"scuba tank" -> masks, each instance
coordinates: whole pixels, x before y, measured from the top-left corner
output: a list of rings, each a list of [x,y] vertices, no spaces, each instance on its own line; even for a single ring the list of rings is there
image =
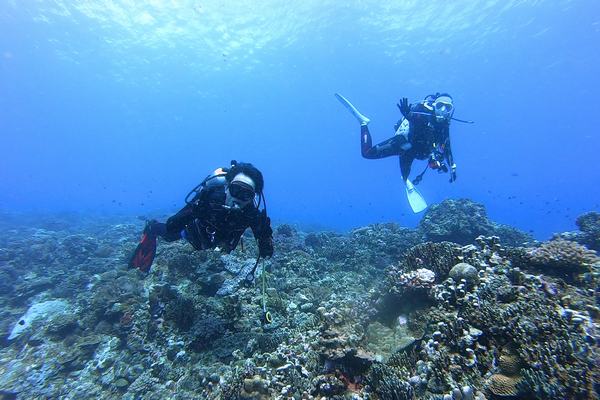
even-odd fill
[[[409,121],[405,118],[398,121],[394,127],[396,136],[401,136],[404,138],[403,143],[401,147],[404,151],[408,150],[413,146],[410,142],[408,137],[410,129],[410,125]]]
[[[193,203],[198,197],[204,188],[219,186],[224,186],[226,183],[226,177],[228,169],[222,167],[217,169],[212,173],[205,178],[202,182],[195,187],[186,195],[185,199],[185,203],[188,204]]]

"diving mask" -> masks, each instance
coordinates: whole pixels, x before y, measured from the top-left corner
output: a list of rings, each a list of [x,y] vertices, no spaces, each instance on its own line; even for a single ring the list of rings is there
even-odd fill
[[[444,120],[448,121],[451,119],[454,112],[454,108],[452,100],[449,96],[441,96],[437,98],[433,104],[434,111],[437,119],[440,120]]]
[[[231,196],[238,200],[242,202],[247,202],[251,200],[255,197],[255,191],[253,187],[249,184],[241,181],[234,181],[229,184],[228,190]]]

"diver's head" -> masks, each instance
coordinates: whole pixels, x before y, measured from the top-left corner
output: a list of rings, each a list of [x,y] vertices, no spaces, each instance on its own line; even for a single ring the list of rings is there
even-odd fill
[[[247,175],[243,173],[238,173],[227,186],[228,202],[230,206],[236,206],[243,208],[254,199],[256,194],[254,181]]]
[[[431,103],[434,111],[435,117],[437,122],[450,122],[454,112],[453,98],[449,94],[445,93],[438,93],[435,97]]]
[[[228,172],[226,176],[226,180],[228,184],[226,191],[227,197],[226,201],[228,206],[243,208],[254,200],[256,194],[261,194],[264,184],[263,178],[260,171],[251,164],[247,163],[237,163],[232,163],[232,167]]]

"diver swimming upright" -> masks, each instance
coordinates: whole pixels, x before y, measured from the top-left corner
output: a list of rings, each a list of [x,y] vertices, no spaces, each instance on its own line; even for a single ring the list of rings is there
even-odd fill
[[[153,220],[147,222],[142,238],[129,262],[129,266],[145,272],[149,271],[156,253],[156,241],[159,236],[167,242],[185,239],[197,250],[202,250],[219,248],[222,252],[229,253],[237,247],[241,237],[247,228],[251,229],[258,243],[259,255],[257,262],[260,258],[271,257],[273,253],[272,231],[266,209],[258,210],[264,199],[263,191],[264,183],[262,173],[251,164],[232,161],[230,168],[218,168],[186,196],[186,204],[179,212],[172,216],[164,224]]]
[[[406,186],[408,200],[414,212],[421,212],[428,206],[414,186],[420,182],[425,172],[430,168],[436,170],[440,173],[450,173],[450,182],[454,182],[456,178],[456,167],[451,147],[449,126],[454,114],[454,106],[452,97],[446,93],[438,93],[426,96],[422,101],[409,105],[408,98],[403,98],[397,105],[403,117],[395,125],[395,136],[373,146],[368,126],[370,119],[359,112],[345,97],[336,93],[336,97],[352,114],[359,121],[361,129],[360,134],[362,157],[369,159],[378,159],[393,156],[399,156],[401,173]],[[408,179],[414,159],[429,160],[426,167],[412,182]],[[472,121],[458,121],[472,123]]]

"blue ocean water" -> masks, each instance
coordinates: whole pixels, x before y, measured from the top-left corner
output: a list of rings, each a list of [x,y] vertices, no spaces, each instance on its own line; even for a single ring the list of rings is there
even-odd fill
[[[429,203],[465,197],[484,204],[493,220],[519,227],[545,240],[552,232],[573,229],[576,215],[599,208],[598,128],[600,76],[599,72],[600,4],[597,0],[465,1],[252,1],[3,1],[0,5],[0,210],[44,213],[65,212],[135,215],[166,215],[181,208],[185,194],[215,168],[235,159],[254,163],[264,172],[269,212],[275,221],[296,223],[306,226],[346,229],[375,222],[392,221],[413,227],[422,215],[413,215],[405,197],[396,157],[368,161],[360,157],[358,124],[334,98],[335,91],[344,94],[372,121],[370,127],[375,143],[390,137],[400,115],[395,104],[404,95],[414,102],[435,91],[453,94],[457,117],[477,121],[473,126],[454,122],[450,130],[459,180],[449,185],[447,176],[428,172],[419,188]],[[414,163],[413,176],[424,167],[423,161]]]

